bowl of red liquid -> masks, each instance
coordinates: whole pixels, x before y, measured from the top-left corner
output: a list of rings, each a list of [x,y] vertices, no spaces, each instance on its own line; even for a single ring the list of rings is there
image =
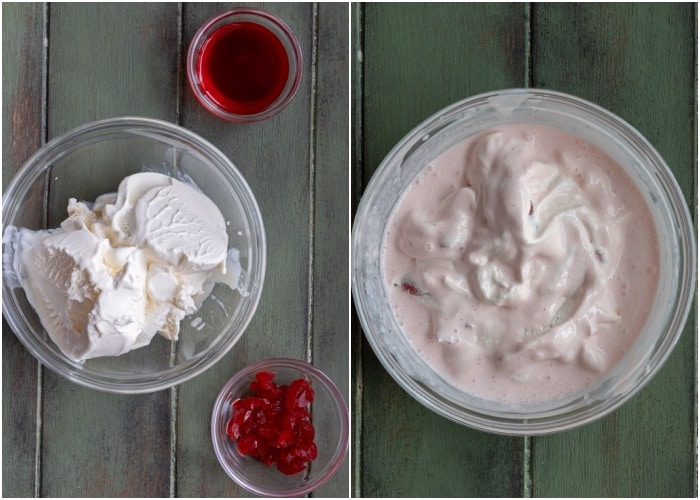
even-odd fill
[[[221,466],[231,478],[248,491],[266,497],[289,497],[305,495],[327,482],[345,461],[349,437],[349,420],[347,407],[341,392],[330,378],[311,364],[295,359],[275,358],[258,362],[241,370],[224,385],[215,402],[211,422],[211,432],[214,451]]]
[[[194,94],[205,108],[220,118],[235,122],[246,123],[264,120],[278,113],[290,103],[299,88],[302,71],[302,59],[300,46],[294,34],[284,21],[267,12],[250,8],[236,8],[213,17],[202,25],[192,39],[187,56],[187,75]]]

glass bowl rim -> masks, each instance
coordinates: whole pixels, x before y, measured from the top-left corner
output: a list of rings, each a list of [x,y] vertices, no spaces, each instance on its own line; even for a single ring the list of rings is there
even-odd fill
[[[311,363],[300,359],[285,357],[275,357],[261,360],[246,366],[237,372],[227,381],[219,392],[213,406],[210,424],[211,439],[216,457],[225,473],[238,484],[246,490],[259,495],[273,497],[301,496],[314,490],[327,482],[337,471],[345,459],[349,444],[349,418],[348,407],[340,390],[333,380],[321,370]],[[272,369],[276,366],[295,370],[315,377],[330,394],[340,415],[339,426],[340,431],[338,445],[330,463],[325,473],[317,478],[293,489],[285,490],[276,490],[252,484],[237,474],[235,468],[225,460],[221,451],[222,438],[217,431],[217,425],[223,414],[225,399],[231,392],[233,386],[263,369]]]
[[[399,386],[422,405],[442,416],[459,424],[492,433],[514,436],[552,434],[590,423],[614,411],[642,389],[661,368],[679,340],[694,302],[696,275],[695,241],[692,218],[677,180],[663,158],[642,134],[626,121],[605,108],[577,96],[553,90],[536,88],[508,88],[476,94],[448,105],[432,114],[406,133],[382,159],[365,188],[354,216],[351,240],[351,284],[353,301],[364,335],[381,364]],[[537,97],[556,101],[561,104],[585,112],[587,121],[595,118],[608,127],[624,131],[645,150],[664,176],[664,196],[672,202],[674,211],[671,216],[679,225],[680,236],[688,236],[682,241],[686,245],[679,250],[679,257],[688,272],[679,276],[677,306],[658,337],[665,340],[658,355],[653,358],[654,365],[646,370],[638,382],[621,396],[607,400],[607,405],[597,405],[573,417],[564,411],[562,421],[538,421],[520,413],[517,418],[511,415],[503,418],[438,397],[437,393],[409,374],[404,372],[395,358],[396,354],[382,345],[371,319],[367,317],[366,303],[357,280],[360,273],[358,266],[361,252],[358,231],[370,216],[370,199],[378,195],[377,186],[392,166],[396,169],[414,150],[409,148],[403,159],[397,156],[411,146],[416,148],[434,132],[438,133],[446,126],[463,121],[464,117],[448,121],[469,108],[498,99],[503,99],[506,105],[518,104]],[[524,120],[516,120],[508,123],[520,123]]]
[[[251,218],[250,225],[255,231],[250,237],[255,243],[258,253],[256,270],[259,274],[257,285],[252,291],[249,304],[245,309],[236,334],[217,345],[205,355],[148,375],[120,378],[114,375],[102,376],[98,373],[85,374],[73,368],[71,363],[43,347],[44,342],[38,340],[33,333],[25,333],[24,319],[13,314],[17,308],[3,279],[3,314],[11,330],[33,357],[47,368],[70,381],[85,387],[106,392],[126,394],[144,394],[171,388],[195,377],[207,370],[225,355],[239,341],[253,317],[260,300],[266,272],[266,240],[264,224],[257,201],[245,178],[227,156],[207,140],[182,126],[158,119],[133,116],[120,116],[87,122],[62,133],[44,144],[27,159],[13,176],[3,193],[2,221],[3,233],[9,216],[17,213],[18,196],[50,166],[52,161],[87,145],[99,142],[102,138],[111,139],[115,136],[155,137],[164,142],[185,146],[212,163],[213,167],[236,184],[236,193]]]
[[[285,21],[278,16],[263,10],[250,7],[235,7],[211,17],[198,28],[189,45],[186,56],[186,73],[192,92],[203,107],[216,116],[225,120],[238,123],[251,123],[263,121],[279,113],[290,104],[299,89],[303,72],[303,60],[300,43],[292,30]],[[196,68],[199,51],[210,34],[210,30],[218,24],[225,25],[236,16],[249,16],[255,18],[262,26],[273,25],[283,33],[289,43],[291,50],[283,43],[288,57],[294,61],[295,65],[288,77],[285,86],[291,81],[291,86],[280,94],[270,106],[263,110],[252,114],[243,114],[233,113],[220,106],[206,95],[200,88]]]

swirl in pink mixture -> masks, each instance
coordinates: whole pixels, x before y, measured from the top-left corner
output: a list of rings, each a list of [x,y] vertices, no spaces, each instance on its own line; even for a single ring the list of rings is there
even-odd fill
[[[580,138],[547,127],[512,125],[488,131],[459,143],[429,164],[404,194],[390,219],[384,242],[383,267],[394,314],[411,343],[437,372],[462,390],[489,399],[521,403],[551,400],[585,388],[613,366],[635,341],[643,327],[655,295],[658,279],[658,241],[652,217],[642,195],[622,168],[598,148]]]

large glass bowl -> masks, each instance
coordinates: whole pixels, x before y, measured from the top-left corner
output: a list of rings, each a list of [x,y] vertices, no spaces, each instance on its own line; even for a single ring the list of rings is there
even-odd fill
[[[187,380],[206,370],[229,351],[241,337],[255,312],[261,293],[265,274],[266,248],[263,222],[253,193],[236,167],[213,145],[186,129],[163,121],[142,118],[121,117],[85,124],[47,143],[24,164],[11,181],[3,196],[3,234],[8,226],[36,229],[57,227],[67,215],[66,208],[70,197],[92,202],[99,194],[116,191],[120,182],[125,176],[146,170],[155,171],[193,182],[217,205],[226,220],[230,246],[239,250],[242,269],[241,293],[218,283],[199,311],[183,319],[178,342],[172,342],[157,334],[148,346],[114,357],[102,357],[90,359],[81,364],[68,359],[51,340],[21,288],[12,288],[11,278],[3,280],[3,313],[10,327],[24,345],[43,365],[72,381],[91,388],[120,393],[141,393],[162,390]],[[6,279],[7,268],[3,263],[3,274]]]
[[[536,435],[566,430],[592,421],[613,411],[640,390],[662,366],[679,339],[693,301],[696,266],[695,242],[692,221],[682,193],[667,165],[647,140],[626,122],[600,107],[575,97],[547,90],[513,89],[475,96],[445,108],[416,127],[390,151],[372,178],[359,204],[352,231],[352,291],[356,310],[368,341],[381,363],[402,388],[422,404],[446,418],[477,429],[508,435]],[[636,342],[616,366],[586,391],[559,400],[527,405],[518,405],[478,398],[455,388],[433,370],[414,349],[400,327],[389,304],[382,265],[382,246],[387,221],[406,188],[429,162],[458,142],[492,127],[507,124],[534,124],[553,127],[578,136],[598,146],[623,167],[638,187],[650,208],[657,229],[660,251],[660,279],[656,296],[645,327]]]

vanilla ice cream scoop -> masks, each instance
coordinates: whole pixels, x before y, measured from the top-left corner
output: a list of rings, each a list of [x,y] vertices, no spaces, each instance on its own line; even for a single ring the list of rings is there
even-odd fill
[[[240,270],[236,252],[229,251],[225,220],[217,206],[197,188],[162,174],[145,172],[128,176],[121,182],[117,192],[101,196],[91,205],[71,199],[68,206],[68,217],[59,228],[41,231],[11,228],[5,231],[4,267],[11,267],[13,278],[23,289],[51,338],[70,359],[80,362],[97,356],[116,356],[148,344],[156,333],[177,341],[181,320],[198,309],[217,281],[237,284]]]

